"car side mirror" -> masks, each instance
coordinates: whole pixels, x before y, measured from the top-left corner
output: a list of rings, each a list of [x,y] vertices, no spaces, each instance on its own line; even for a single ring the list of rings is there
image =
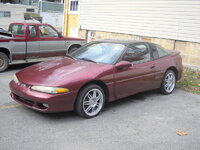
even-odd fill
[[[121,61],[115,65],[116,69],[120,70],[121,69],[127,68],[132,66],[132,63],[131,63],[127,61]]]

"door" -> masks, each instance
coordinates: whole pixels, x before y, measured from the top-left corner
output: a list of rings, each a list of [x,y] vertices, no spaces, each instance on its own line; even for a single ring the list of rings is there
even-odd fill
[[[172,60],[168,57],[166,56],[170,56],[170,53],[166,50],[160,46],[155,44],[151,43],[152,54],[153,54],[155,65],[155,85],[158,89],[160,87],[166,71],[170,65],[171,67],[173,63],[173,62],[169,61]]]
[[[131,62],[132,66],[128,68],[125,68],[121,70],[116,69],[115,80],[116,80],[115,85],[115,93],[118,99],[119,98],[120,98],[128,96],[136,93],[142,91],[148,90],[153,88],[153,86],[155,78],[155,74],[154,73],[155,69],[154,63],[152,60],[152,56],[150,48],[148,44],[144,43],[140,43],[138,44],[133,44],[128,47],[126,52],[123,57],[122,60]]]
[[[40,38],[40,53],[41,57],[45,57],[60,56],[64,56],[66,53],[67,52],[66,47],[66,42],[64,38],[60,36],[56,30],[50,26],[48,25],[41,25],[39,26]]]
[[[37,26],[33,25],[29,25],[27,29],[28,33],[27,36],[28,34],[27,39],[27,58],[29,59],[34,58],[38,58],[39,56],[40,51],[39,44],[39,36],[37,30]]]
[[[11,40],[10,40],[9,44],[11,48],[12,54],[12,60],[24,60],[26,57],[26,38],[25,38],[26,36],[24,30],[25,32],[25,28],[24,24],[18,23],[20,24],[11,24],[9,28],[9,31],[13,34],[15,38],[14,38]]]

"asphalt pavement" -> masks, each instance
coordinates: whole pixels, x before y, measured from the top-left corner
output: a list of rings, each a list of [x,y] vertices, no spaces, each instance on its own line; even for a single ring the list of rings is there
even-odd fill
[[[138,94],[107,104],[103,112],[97,117],[90,119],[84,119],[78,116],[73,112],[46,114],[37,112],[20,105],[17,102],[13,101],[9,95],[10,91],[8,85],[14,74],[18,71],[31,64],[24,65],[13,65],[5,72],[0,74],[0,150],[149,150],[153,149],[158,150],[200,150],[200,95],[197,95],[185,92],[177,88],[172,95],[162,95],[155,91],[151,91]],[[176,132],[180,130],[185,132],[188,134],[184,136],[179,136]]]

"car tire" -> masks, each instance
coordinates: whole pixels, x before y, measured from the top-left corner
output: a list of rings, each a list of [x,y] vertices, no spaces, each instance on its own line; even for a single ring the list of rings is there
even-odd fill
[[[4,71],[8,68],[9,60],[6,54],[1,52],[0,53],[0,72],[3,72]]]
[[[102,110],[104,106],[105,102],[105,93],[103,89],[99,86],[95,84],[90,84],[92,85],[88,85],[82,89],[78,95],[75,107],[76,113],[82,117],[87,118],[91,118],[97,116]]]
[[[163,94],[168,95],[166,94],[171,94],[174,90],[176,86],[176,75],[174,71],[172,70],[167,70],[163,78],[162,83],[160,88],[160,92]]]

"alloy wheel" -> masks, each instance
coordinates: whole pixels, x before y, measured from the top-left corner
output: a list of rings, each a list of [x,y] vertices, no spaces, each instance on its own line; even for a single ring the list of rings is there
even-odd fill
[[[164,87],[167,93],[171,93],[175,87],[176,81],[176,79],[174,73],[170,72],[165,76],[164,83]]]
[[[83,106],[82,104],[84,112],[89,116],[94,116],[100,112],[103,106],[104,100],[104,96],[102,92],[101,91],[101,90],[94,88],[96,89],[92,89],[86,93],[84,98],[83,101]]]

